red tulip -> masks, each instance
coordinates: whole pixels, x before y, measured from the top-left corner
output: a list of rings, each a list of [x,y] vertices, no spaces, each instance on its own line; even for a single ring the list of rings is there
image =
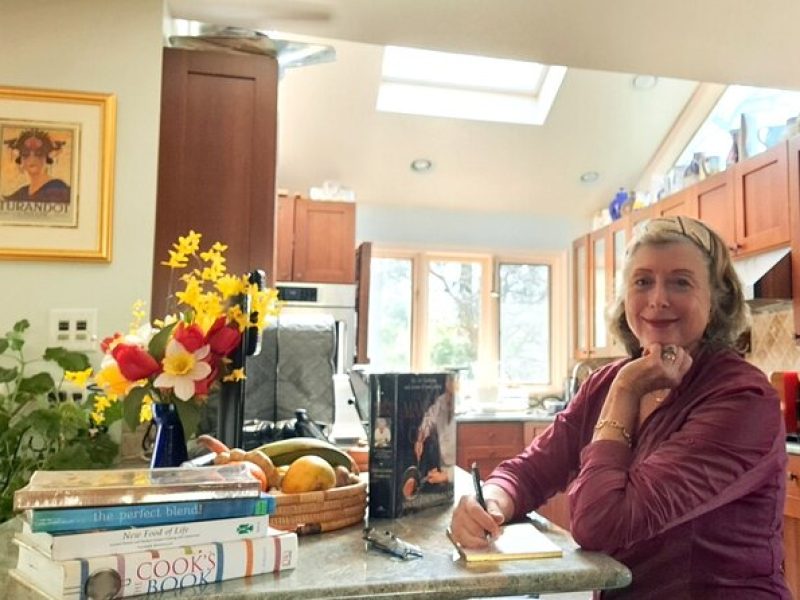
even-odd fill
[[[209,332],[208,341],[212,352],[217,355],[226,356],[236,349],[239,344],[241,339],[241,335],[237,327],[226,325],[215,330],[216,322]]]
[[[209,355],[206,361],[211,367],[211,371],[207,377],[201,380],[195,380],[195,396],[207,396],[211,387],[216,381],[219,375],[219,370],[218,359],[212,354]]]
[[[139,346],[131,345],[121,343],[113,348],[112,355],[116,361],[123,376],[130,381],[136,381],[147,378],[157,373],[160,369],[160,365],[152,356]]]
[[[173,338],[181,344],[185,348],[187,352],[192,353],[202,347],[206,342],[202,329],[196,324],[187,325],[185,322],[181,321],[173,331]]]
[[[103,353],[108,353],[110,349],[112,349],[115,344],[122,339],[122,334],[118,332],[112,335],[105,338],[101,341],[100,348]]]

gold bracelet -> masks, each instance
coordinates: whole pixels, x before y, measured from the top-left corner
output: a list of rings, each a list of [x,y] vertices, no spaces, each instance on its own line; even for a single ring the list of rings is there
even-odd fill
[[[612,419],[600,419],[597,423],[594,428],[595,431],[599,431],[605,427],[609,427],[618,430],[624,439],[630,449],[632,446],[632,437],[623,424],[616,420]]]

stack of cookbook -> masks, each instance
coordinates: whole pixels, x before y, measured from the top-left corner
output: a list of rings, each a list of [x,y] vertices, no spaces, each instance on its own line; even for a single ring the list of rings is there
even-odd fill
[[[269,514],[274,511],[274,498],[261,492],[260,486],[242,463],[214,467],[77,471],[37,471],[26,486],[15,493],[14,506],[23,516],[22,532],[15,535],[20,557],[10,576],[47,595],[58,599],[114,598],[165,591],[293,568],[297,561],[297,534],[268,528]]]

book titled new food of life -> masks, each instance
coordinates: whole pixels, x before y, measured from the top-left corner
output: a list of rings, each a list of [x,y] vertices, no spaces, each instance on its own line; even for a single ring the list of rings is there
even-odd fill
[[[250,540],[239,540],[165,549],[161,550],[64,561],[52,561],[20,540],[15,540],[20,549],[17,567],[9,572],[13,577],[53,598],[82,600],[88,598],[114,598],[159,592],[218,582],[224,580],[292,569],[297,565],[298,542],[296,533],[270,529],[270,535]]]
[[[67,560],[79,558],[88,558],[102,555],[154,550],[171,547],[229,541],[239,539],[251,539],[266,536],[268,528],[268,515],[251,517],[242,517],[124,529],[104,530],[67,534],[33,533],[27,523],[23,522],[22,532],[15,535],[24,543],[35,548],[48,557],[54,560]]]
[[[202,500],[247,497],[259,497],[260,485],[243,463],[218,466],[197,468],[180,467],[157,469],[146,468],[109,470],[51,471],[35,471],[27,485],[14,493],[14,509],[57,508]]]
[[[23,514],[23,518],[30,526],[32,532],[66,533],[102,529],[116,529],[228,518],[264,515],[273,513],[275,509],[275,498],[263,492],[259,498],[241,498],[148,504],[74,508],[44,509],[27,509]]]
[[[464,548],[459,544],[455,544],[456,548],[465,561],[469,563],[479,562],[545,558],[555,558],[563,556],[563,550],[554,543],[530,523],[516,523],[503,526],[500,535],[488,547],[476,549]]]

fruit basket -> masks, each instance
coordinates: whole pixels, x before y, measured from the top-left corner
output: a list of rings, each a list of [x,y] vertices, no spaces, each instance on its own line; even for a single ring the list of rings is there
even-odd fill
[[[270,491],[276,501],[276,511],[268,517],[270,526],[285,531],[295,531],[301,534],[331,531],[359,523],[363,521],[367,503],[367,481],[355,483],[322,491],[294,493],[285,493],[278,491]]]

